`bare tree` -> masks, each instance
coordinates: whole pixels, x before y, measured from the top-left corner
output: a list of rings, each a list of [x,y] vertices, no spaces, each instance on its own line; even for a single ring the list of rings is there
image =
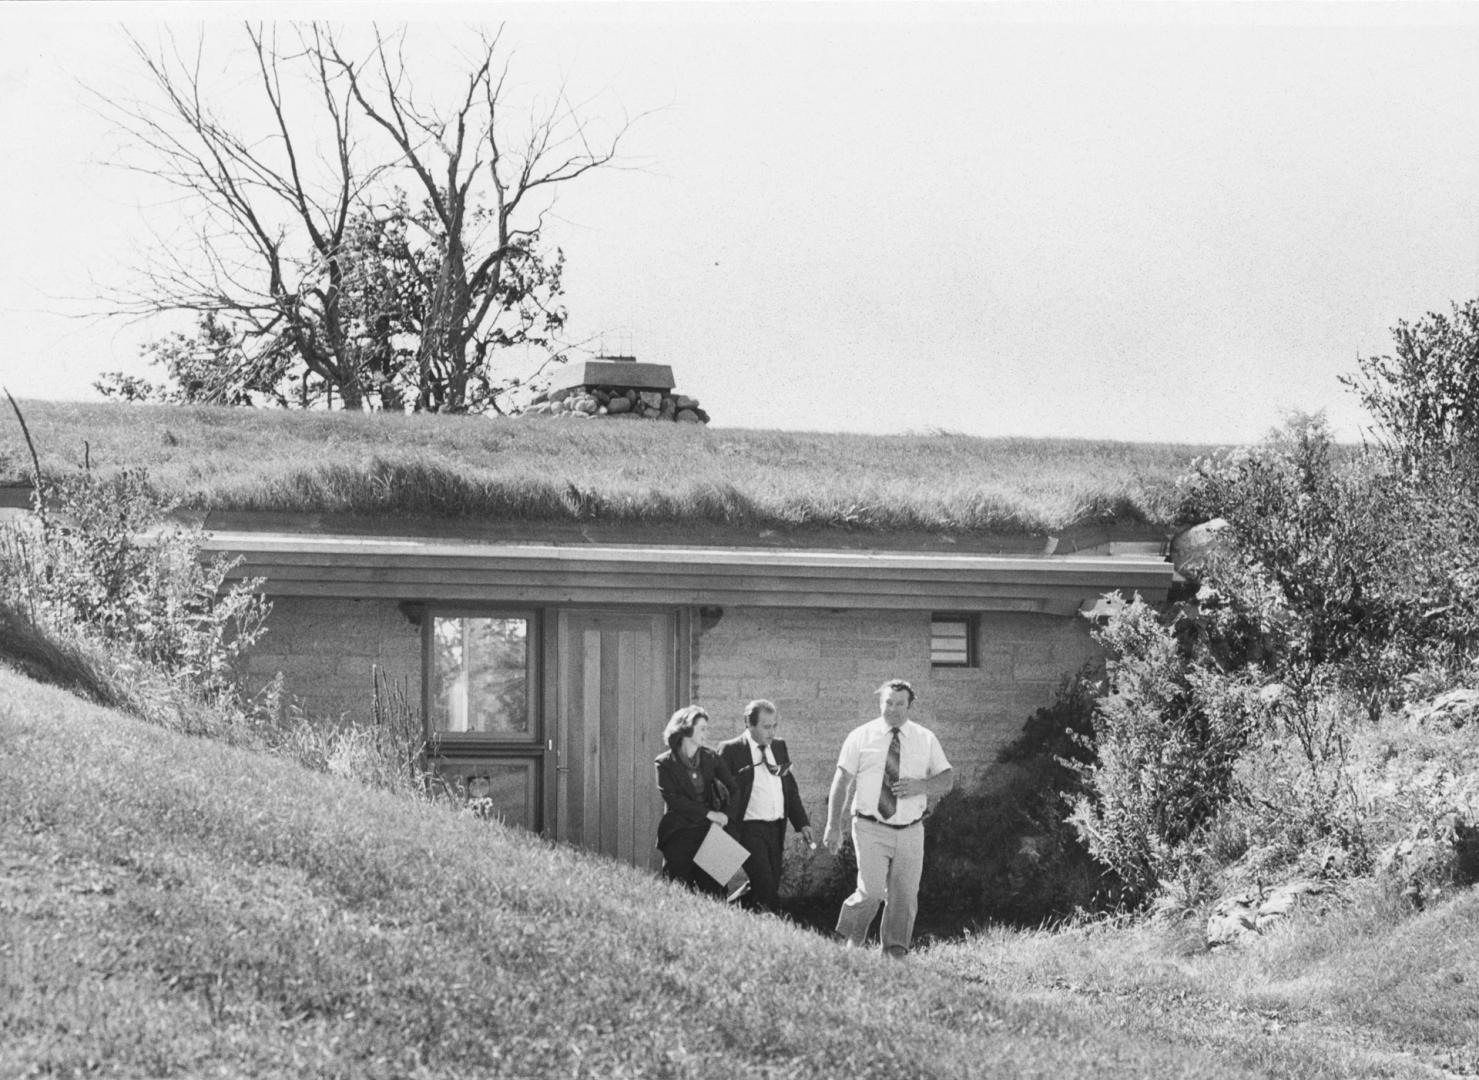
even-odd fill
[[[191,382],[176,397],[220,401],[288,400],[288,389],[300,382],[299,403],[336,395],[342,407],[462,411],[502,409],[499,398],[529,375],[496,376],[492,359],[499,349],[533,344],[557,360],[563,254],[542,248],[540,232],[553,188],[612,161],[626,126],[596,148],[561,85],[550,108],[534,115],[526,134],[512,140],[503,132],[507,67],[496,36],[480,35],[460,94],[447,105],[415,93],[408,70],[405,31],[387,37],[377,27],[365,56],[355,57],[327,26],[293,26],[288,43],[273,28],[243,27],[253,71],[245,93],[233,92],[204,59],[204,40],[183,52],[172,38],[153,50],[129,36],[153,92],[149,101],[111,102],[133,154],[121,164],[157,176],[179,190],[194,231],[188,245],[163,236],[134,291],[115,300],[120,313],[191,312],[201,321],[198,342],[175,340],[157,353],[175,375],[188,370]],[[255,109],[255,122],[221,112],[245,104]]]
[[[498,386],[489,378],[489,351],[557,331],[564,321],[564,311],[541,304],[541,285],[558,286],[559,259],[549,265],[537,253],[544,207],[530,207],[540,193],[612,162],[625,127],[596,147],[561,85],[546,113],[534,117],[523,139],[510,139],[500,126],[509,62],[498,63],[500,35],[481,36],[460,101],[445,112],[427,108],[419,101],[405,68],[404,30],[389,39],[376,29],[373,49],[365,60],[353,60],[328,36],[329,54],[347,79],[356,104],[388,135],[401,154],[398,164],[415,176],[441,239],[437,259],[428,267],[427,298],[415,363],[417,408],[457,411],[498,406]]]
[[[213,372],[217,384],[201,396],[231,399],[236,386],[276,387],[298,364],[355,409],[366,396],[339,306],[343,243],[350,216],[378,171],[358,162],[347,93],[336,91],[312,47],[312,37],[298,32],[294,50],[284,55],[275,31],[247,24],[244,29],[254,68],[253,97],[266,104],[268,130],[244,131],[219,117],[206,82],[203,40],[186,54],[172,38],[153,52],[131,34],[128,40],[156,92],[152,101],[115,103],[133,153],[119,164],[158,177],[181,191],[180,206],[194,226],[192,244],[164,237],[142,270],[141,285],[121,299],[120,310],[139,315],[181,310],[234,330],[238,338],[230,369]],[[298,90],[305,74],[318,94],[293,96],[296,126],[290,122],[284,69]]]

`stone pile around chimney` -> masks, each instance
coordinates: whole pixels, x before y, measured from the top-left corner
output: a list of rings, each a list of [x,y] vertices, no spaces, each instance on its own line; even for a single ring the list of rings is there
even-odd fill
[[[600,357],[595,360],[573,364],[561,371],[549,390],[536,396],[522,415],[597,419],[645,419],[707,424],[711,418],[695,399],[675,392],[671,366],[640,363],[629,357]]]

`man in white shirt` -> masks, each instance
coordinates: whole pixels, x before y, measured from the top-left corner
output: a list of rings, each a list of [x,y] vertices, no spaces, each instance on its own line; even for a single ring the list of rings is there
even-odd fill
[[[887,955],[901,959],[910,949],[924,852],[924,821],[931,799],[945,795],[953,785],[953,772],[934,734],[908,718],[916,694],[908,682],[894,678],[879,688],[880,716],[853,729],[843,743],[830,791],[824,845],[835,855],[843,842],[843,816],[850,811],[858,871],[856,891],[844,901],[835,931],[852,945],[861,946],[880,903],[886,903],[881,929],[881,945]]]
[[[751,853],[743,868],[749,877],[751,889],[742,902],[749,908],[776,912],[787,821],[813,846],[813,836],[784,741],[776,736],[778,717],[775,705],[767,700],[750,701],[745,710],[746,732],[722,744],[718,752],[736,778],[739,787],[732,800],[730,831]]]

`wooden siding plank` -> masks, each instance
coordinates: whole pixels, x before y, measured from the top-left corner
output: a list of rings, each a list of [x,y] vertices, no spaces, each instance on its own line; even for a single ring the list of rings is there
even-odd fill
[[[584,691],[584,706],[581,717],[583,741],[586,751],[586,767],[583,789],[583,846],[600,850],[600,797],[603,768],[600,740],[600,633],[582,622],[580,637],[580,665]]]
[[[636,728],[638,712],[636,699],[640,688],[639,673],[636,663],[636,638],[649,636],[650,631],[645,627],[624,627],[613,635],[617,640],[618,662],[616,666],[618,684],[614,689],[615,714],[612,718],[616,729],[618,754],[616,791],[617,803],[617,857],[630,864],[634,862],[636,850],[634,831],[636,790],[635,763]]]
[[[602,782],[600,788],[600,852],[613,856],[617,854],[619,834],[618,806],[621,783],[617,694],[620,675],[619,635],[596,620],[600,640],[599,683],[599,737],[602,768]]]
[[[657,617],[656,637],[653,642],[653,661],[650,668],[649,694],[653,716],[642,729],[646,757],[653,758],[665,749],[661,734],[667,720],[680,703],[675,694],[675,668],[688,653],[687,642],[678,642],[677,633],[689,630],[686,619],[666,614]],[[648,832],[655,838],[656,824],[663,810],[661,799],[655,789],[649,789],[648,802],[650,817]],[[656,872],[661,868],[660,853],[650,847],[647,865]],[[687,705],[689,695],[686,691],[680,700]]]
[[[662,725],[668,714],[664,710],[667,681],[666,664],[661,661],[668,653],[667,618],[658,616],[652,618],[646,632],[637,634],[634,640],[634,713],[632,734],[633,766],[632,782],[634,865],[651,867],[658,815],[655,804],[658,797],[655,789],[653,760],[659,752],[656,745]]]

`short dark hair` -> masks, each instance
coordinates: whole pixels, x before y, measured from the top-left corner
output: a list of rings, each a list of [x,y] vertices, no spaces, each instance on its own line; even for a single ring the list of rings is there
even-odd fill
[[[905,691],[908,696],[908,703],[911,707],[916,698],[916,694],[910,683],[902,679],[895,678],[887,681],[880,686],[876,692],[880,699],[895,691]]]
[[[683,740],[692,736],[697,722],[700,718],[709,719],[707,711],[698,705],[690,705],[681,708],[673,713],[664,730],[663,736],[670,749],[676,754]]]
[[[773,702],[765,699],[757,699],[748,703],[745,708],[744,713],[747,726],[754,726],[763,712],[775,713],[777,709]]]

